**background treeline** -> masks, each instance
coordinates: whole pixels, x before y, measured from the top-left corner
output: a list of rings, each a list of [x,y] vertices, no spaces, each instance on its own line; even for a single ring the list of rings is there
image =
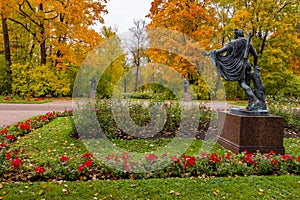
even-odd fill
[[[134,38],[126,46],[128,55],[112,62],[110,71],[105,76],[98,85],[98,91],[102,97],[109,97],[114,87],[111,84],[114,77],[119,77],[132,67],[136,67],[137,71],[135,76],[136,86],[139,79],[139,68],[150,66],[149,62],[165,64],[172,67],[188,79],[198,98],[209,99],[211,91],[192,65],[178,55],[156,50],[148,50],[144,35],[148,27],[158,27],[178,31],[198,42],[204,49],[209,50],[222,47],[233,38],[233,30],[238,27],[246,32],[253,32],[252,42],[259,56],[259,65],[261,69],[261,75],[266,88],[266,95],[300,96],[300,45],[299,0],[204,0],[153,0],[149,13],[144,13],[152,21],[146,27],[143,21],[135,21],[130,31]],[[2,21],[0,40],[0,94],[12,94],[38,96],[70,96],[77,72],[87,54],[105,40],[115,34],[110,27],[95,31],[90,27],[98,23],[103,23],[103,15],[110,10],[105,10],[106,0],[94,1],[86,0],[8,0],[0,2],[0,13]],[[245,94],[235,82],[224,82],[227,98],[245,98]],[[143,87],[139,93],[145,93],[151,90],[163,93],[166,89],[156,84]],[[122,51],[122,46],[120,41],[114,49]],[[113,49],[107,49],[108,55]],[[168,80],[167,74],[164,79]]]

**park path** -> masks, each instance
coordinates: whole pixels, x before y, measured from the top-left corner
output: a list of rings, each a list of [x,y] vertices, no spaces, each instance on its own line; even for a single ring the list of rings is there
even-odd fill
[[[34,116],[45,114],[48,112],[57,111],[61,111],[68,110],[72,109],[72,100],[56,100],[54,101],[42,104],[0,104],[0,128],[25,120]],[[208,102],[210,103],[205,103],[206,105],[214,110],[219,109],[224,109],[228,108],[228,103],[224,102]]]
[[[42,104],[0,104],[0,128],[3,127],[10,125],[37,115],[46,114],[47,112],[58,111],[62,111],[72,109],[72,100],[55,100],[55,101]]]

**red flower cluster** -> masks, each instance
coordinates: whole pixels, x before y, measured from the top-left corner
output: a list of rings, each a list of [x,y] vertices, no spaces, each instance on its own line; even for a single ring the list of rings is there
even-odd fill
[[[186,172],[187,164],[190,166],[194,166],[195,162],[195,157],[193,156],[188,156],[184,155],[184,161],[185,161],[183,165],[184,165],[184,169]]]
[[[6,139],[10,141],[12,141],[16,138],[15,137],[14,135],[6,135],[5,138]]]
[[[245,162],[249,164],[252,164],[257,165],[258,163],[257,162],[253,160],[253,154],[251,153],[247,153],[249,152],[245,151],[246,154],[242,159],[243,164]]]
[[[34,168],[34,172],[37,174],[41,174],[45,172],[45,170],[42,166],[38,166]]]
[[[7,134],[7,129],[3,129],[1,130],[0,131],[1,135]]]
[[[17,158],[16,158],[12,160],[11,159],[11,163],[14,170],[18,169],[20,166],[24,164],[24,162]]]
[[[150,154],[146,156],[145,155],[145,159],[152,162],[157,160],[158,158],[158,156],[152,153]]]
[[[60,161],[64,162],[68,162],[69,158],[67,156],[63,155],[60,159]]]
[[[215,153],[211,154],[211,156],[209,157],[209,161],[215,163],[219,163],[220,161],[220,159],[216,153]]]
[[[24,123],[20,124],[21,131],[22,130],[30,130],[30,128],[31,128],[29,123]]]
[[[82,155],[81,158],[89,158],[93,157],[93,153],[86,153]]]
[[[290,160],[291,161],[295,158],[291,155],[285,154],[286,155],[282,155],[282,157],[281,157],[283,161],[287,161]]]
[[[85,169],[83,168],[87,168],[91,166],[92,165],[92,161],[91,160],[87,160],[87,161],[79,166],[78,171],[81,172]]]

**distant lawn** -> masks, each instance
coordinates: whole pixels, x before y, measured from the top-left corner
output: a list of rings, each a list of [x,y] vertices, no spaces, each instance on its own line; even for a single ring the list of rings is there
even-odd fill
[[[0,103],[4,103],[17,104],[41,104],[49,102],[53,101],[51,99],[41,98],[23,98],[16,96],[8,97],[10,96],[0,96]]]

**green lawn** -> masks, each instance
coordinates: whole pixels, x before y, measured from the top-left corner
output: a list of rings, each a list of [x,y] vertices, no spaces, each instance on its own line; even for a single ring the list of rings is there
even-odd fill
[[[167,179],[131,180],[100,181],[72,182],[46,182],[24,183],[2,183],[0,193],[3,199],[81,199],[171,199],[300,199],[300,176],[265,176],[263,177],[234,177],[219,178]]]

